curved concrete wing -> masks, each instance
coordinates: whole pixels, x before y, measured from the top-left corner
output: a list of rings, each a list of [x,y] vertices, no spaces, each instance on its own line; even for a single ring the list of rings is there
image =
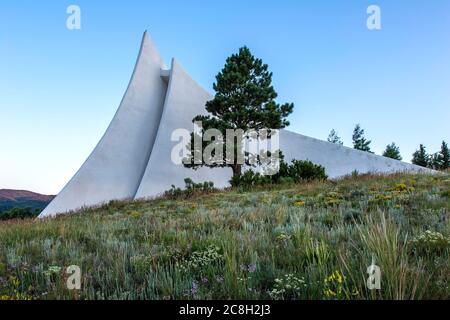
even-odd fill
[[[355,169],[359,173],[387,173],[407,171],[413,171],[417,172],[426,171],[430,172],[431,170],[425,168],[400,161],[339,145],[309,137],[286,130],[280,130],[280,148],[285,156],[285,160],[289,163],[292,159],[303,160],[309,160],[316,164],[319,164],[325,167],[327,175],[331,178],[336,178],[351,174]]]
[[[174,130],[182,128],[192,132],[193,128],[192,119],[197,115],[206,113],[205,103],[213,97],[195,82],[182,68],[177,61],[173,60],[169,77],[169,84],[165,101],[164,109],[154,147],[141,183],[134,199],[154,197],[169,189],[172,184],[178,187],[184,187],[184,178],[189,177],[196,182],[211,181],[218,187],[228,187],[231,176],[231,168],[201,168],[195,171],[173,163],[171,159],[171,151],[178,142],[171,141],[171,135]],[[285,160],[289,163],[292,159],[303,160],[309,160],[317,164],[324,166],[327,174],[331,179],[351,174],[355,170],[361,173],[388,173],[406,171],[426,171],[427,169],[399,161],[312,138],[286,130],[280,130],[280,148],[285,156]]]
[[[151,153],[161,118],[167,85],[161,78],[161,69],[165,67],[163,61],[149,37],[145,31],[134,71],[126,92],[112,121],[104,135],[94,150],[79,170],[58,195],[38,217],[46,217],[79,209],[85,206],[98,205],[114,199],[132,199],[135,194]]]
[[[179,141],[171,141],[171,135],[177,129],[185,129],[192,133],[193,127],[192,119],[197,115],[206,114],[205,103],[213,97],[194,81],[183,69],[177,61],[173,58],[164,109],[155,143],[145,172],[135,197],[136,199],[154,197],[169,189],[173,185],[180,187],[185,187],[184,178],[189,177],[196,182],[212,181],[216,187],[223,187],[227,186],[230,179],[232,171],[228,168],[216,168],[212,169],[205,167],[196,170],[184,168],[182,164],[178,165],[171,161],[171,154],[173,147],[179,143]]]

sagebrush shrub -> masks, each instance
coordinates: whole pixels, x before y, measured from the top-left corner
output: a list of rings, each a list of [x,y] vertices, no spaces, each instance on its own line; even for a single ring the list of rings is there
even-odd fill
[[[441,253],[449,248],[450,248],[450,237],[446,237],[440,233],[428,230],[423,233],[409,241],[413,251],[414,252],[420,255],[428,255],[437,254]]]
[[[209,246],[206,250],[193,252],[191,256],[178,264],[181,270],[187,272],[201,272],[205,269],[221,262],[223,258],[223,256],[220,252],[219,248],[215,246]]]
[[[282,277],[275,279],[275,283],[273,289],[268,292],[270,297],[275,300],[298,299],[304,294],[307,289],[307,284],[304,278],[296,276],[293,274],[287,274]]]
[[[189,198],[197,194],[204,193],[208,193],[212,192],[216,190],[214,187],[214,183],[210,181],[206,181],[202,183],[195,183],[191,178],[184,178],[185,185],[185,189],[179,188],[172,184],[171,189],[164,192],[164,197],[171,199]]]

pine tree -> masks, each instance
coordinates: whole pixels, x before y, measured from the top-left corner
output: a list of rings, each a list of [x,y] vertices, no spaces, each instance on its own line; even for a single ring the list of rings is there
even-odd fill
[[[335,144],[343,145],[343,143],[342,139],[338,136],[337,132],[333,129],[332,129],[327,139],[327,141]]]
[[[393,141],[391,144],[387,145],[385,151],[383,152],[383,156],[386,157],[398,160],[402,160],[402,159],[399,148]]]
[[[354,129],[352,137],[354,149],[355,149],[372,153],[370,149],[370,145],[371,141],[370,140],[366,140],[364,136],[364,131],[359,124],[357,124]]]
[[[426,153],[426,149],[424,145],[420,143],[419,150],[417,150],[413,153],[413,157],[411,162],[416,165],[418,165],[424,167],[428,167],[430,164],[430,156]]]
[[[444,141],[442,141],[441,149],[440,154],[441,152],[441,168],[442,170],[446,170],[450,168],[450,152],[447,143]]]
[[[436,170],[441,170],[441,165],[442,159],[441,161],[441,156],[440,152],[437,152],[432,155],[429,156],[429,162],[428,167],[429,167]]]
[[[294,105],[290,103],[280,104],[276,103],[277,94],[272,85],[272,73],[268,71],[268,65],[263,63],[261,59],[255,58],[247,47],[241,47],[239,52],[228,57],[223,68],[216,77],[216,82],[212,85],[215,92],[215,97],[206,103],[206,110],[210,114],[196,116],[192,122],[202,122],[202,132],[211,129],[217,129],[225,138],[227,129],[241,129],[245,132],[252,131],[257,134],[264,129],[282,129],[289,125],[286,117],[292,113]],[[243,150],[237,150],[238,143],[235,142],[234,159],[225,159],[215,164],[191,164],[185,164],[186,167],[196,168],[201,166],[216,167],[231,167],[233,171],[233,177],[241,176],[242,165],[238,160],[238,154],[242,154]],[[200,150],[192,150],[194,134],[192,136],[190,149],[191,156]],[[208,143],[203,143],[202,150],[207,147]],[[253,156],[246,154],[247,159]]]
[[[446,142],[442,141],[441,147],[440,151],[435,154],[433,158],[433,167],[438,170],[447,170],[450,166],[450,154],[448,146]]]

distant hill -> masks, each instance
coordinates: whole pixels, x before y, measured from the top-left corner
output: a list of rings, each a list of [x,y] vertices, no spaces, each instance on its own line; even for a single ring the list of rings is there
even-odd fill
[[[51,195],[44,195],[28,191],[20,190],[0,189],[0,212],[8,210],[12,208],[26,208],[28,207],[34,209],[44,209],[46,206],[55,196]]]

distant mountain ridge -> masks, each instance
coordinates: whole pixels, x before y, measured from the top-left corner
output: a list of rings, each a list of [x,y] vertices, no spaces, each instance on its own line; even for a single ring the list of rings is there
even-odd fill
[[[12,208],[26,208],[28,207],[34,209],[44,209],[50,201],[52,201],[55,196],[53,195],[45,195],[29,191],[23,190],[0,189],[0,212],[8,210]]]

